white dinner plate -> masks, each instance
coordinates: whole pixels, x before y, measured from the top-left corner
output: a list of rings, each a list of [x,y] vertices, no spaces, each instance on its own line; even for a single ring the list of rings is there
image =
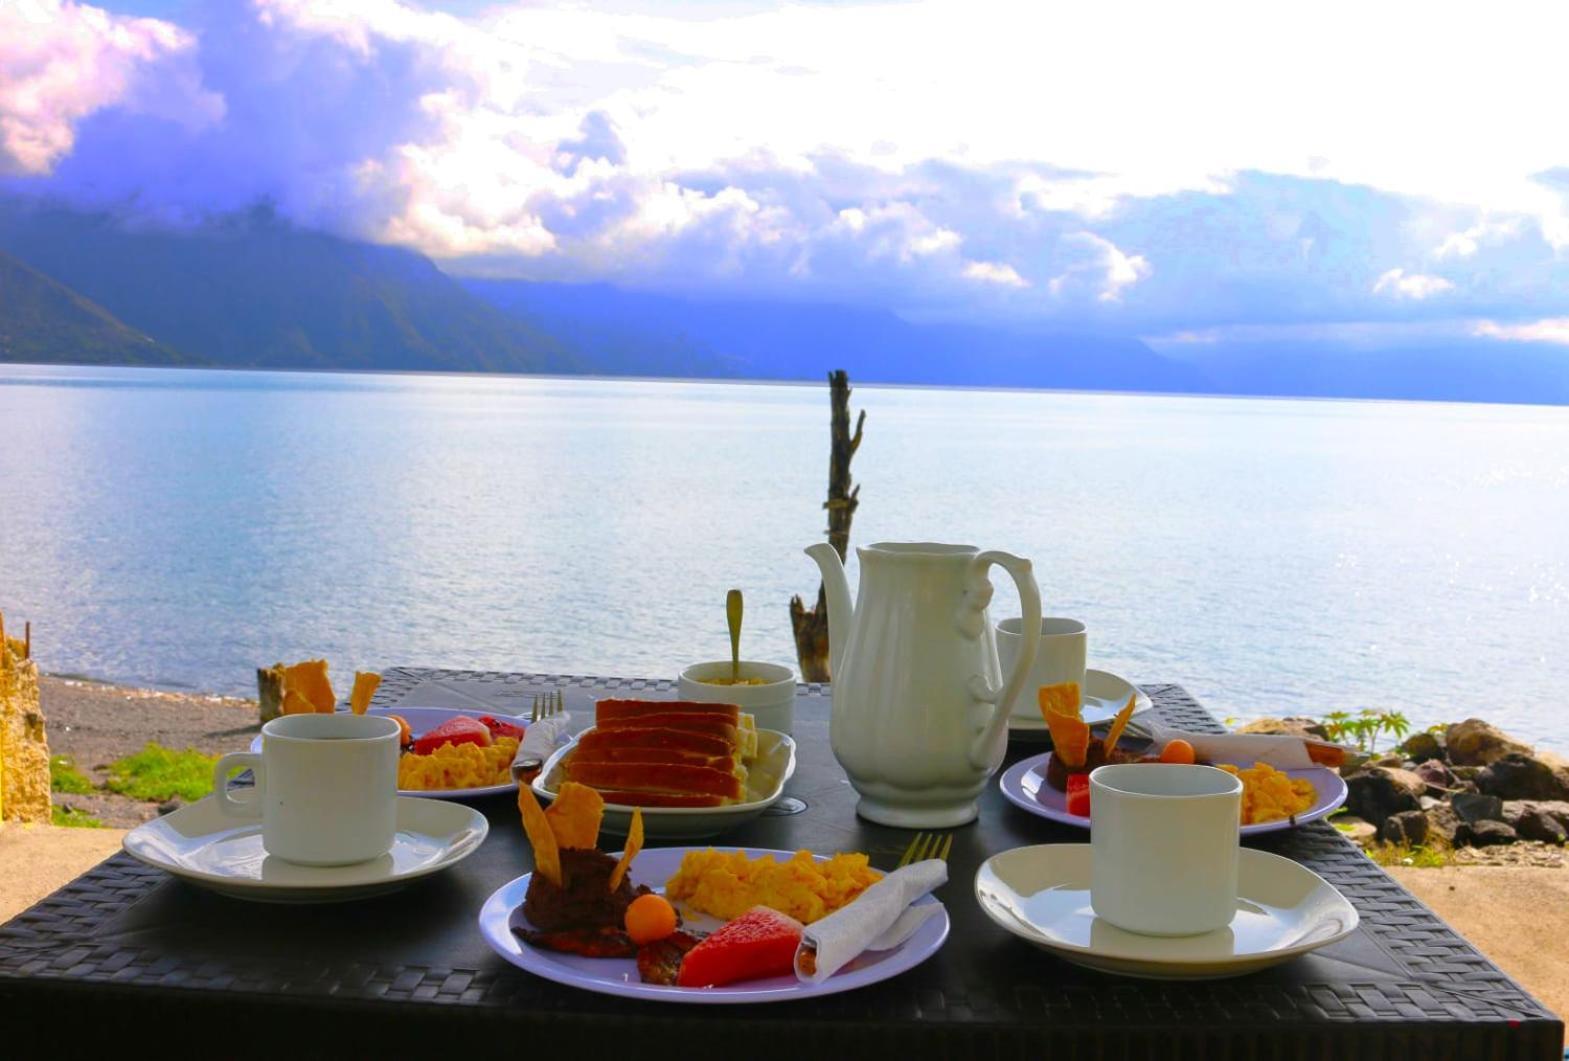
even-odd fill
[[[778,800],[796,768],[796,745],[792,738],[776,731],[759,729],[757,757],[748,763],[748,775],[744,801],[726,806],[688,808],[642,807],[645,836],[658,839],[698,839],[717,835],[759,816]],[[532,783],[533,790],[542,804],[553,800],[563,779],[562,761],[575,745],[575,739],[552,754]],[[601,828],[602,833],[621,836],[627,835],[635,808],[629,805],[606,803]]]
[[[1239,849],[1238,913],[1228,928],[1186,937],[1158,937],[1124,931],[1095,916],[1090,904],[1091,846],[1085,843],[1021,847],[991,857],[976,872],[975,895],[985,913],[1002,928],[1070,962],[1103,971],[1150,979],[1210,979],[1241,975],[1271,966],[1345,938],[1355,930],[1359,916],[1348,900],[1322,878],[1288,858],[1247,848]]]
[[[475,709],[461,709],[437,707],[369,708],[366,713],[373,715],[396,715],[405,718],[415,739],[451,719],[462,715],[478,720],[483,714],[524,728],[529,724],[528,718]],[[434,790],[400,789],[398,794],[412,797],[442,799],[464,799],[515,793],[517,785],[510,780],[502,784],[461,789]],[[250,752],[261,753],[263,738],[258,734],[251,743]],[[566,720],[570,715],[563,714],[551,717]]]
[[[1008,801],[1028,812],[1053,821],[1087,829],[1091,827],[1091,818],[1068,813],[1066,805],[1066,794],[1051,787],[1046,781],[1047,764],[1052,752],[1020,760],[1004,772],[999,779],[999,788]],[[1240,826],[1240,834],[1246,836],[1283,830],[1326,817],[1345,802],[1348,792],[1346,783],[1335,770],[1320,766],[1303,769],[1291,769],[1282,771],[1293,779],[1306,779],[1313,785],[1316,795],[1315,803],[1307,810],[1293,818]],[[1234,765],[1253,766],[1249,763]]]
[[[634,959],[594,959],[539,949],[526,944],[513,933],[510,921],[513,911],[522,905],[531,875],[526,874],[502,886],[488,898],[479,915],[480,930],[489,945],[508,962],[548,980],[594,992],[625,997],[694,1004],[731,1004],[788,1001],[839,993],[887,980],[916,966],[938,950],[947,938],[950,924],[946,908],[931,916],[904,944],[886,951],[863,953],[834,975],[816,984],[799,981],[793,974],[710,988],[685,988],[642,983]],[[673,847],[645,849],[633,860],[629,875],[634,884],[645,884],[660,893],[687,852],[710,848]],[[685,927],[704,933],[722,924],[718,919],[682,908]],[[794,852],[763,849],[717,848],[721,851],[743,850],[751,859],[767,854],[781,860],[793,857]],[[941,903],[928,894],[918,904]]]
[[[1081,718],[1088,725],[1095,726],[1112,720],[1125,705],[1130,694],[1136,694],[1134,717],[1152,707],[1151,699],[1130,681],[1107,671],[1087,669],[1081,692]],[[1008,721],[1010,736],[1049,738],[1049,732],[1032,689],[1021,692]]]
[[[348,901],[392,891],[457,863],[477,849],[489,831],[486,816],[462,804],[429,799],[398,797],[397,829],[392,850],[380,858],[345,866],[325,867],[299,865],[267,855],[262,846],[260,819],[240,819],[224,813],[211,796],[136,827],[123,838],[124,849],[138,860],[213,891],[241,899],[278,903],[316,903]]]

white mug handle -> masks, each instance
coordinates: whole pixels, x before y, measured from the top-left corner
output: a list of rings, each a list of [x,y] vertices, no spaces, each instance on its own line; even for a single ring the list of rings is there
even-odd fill
[[[229,816],[255,818],[261,815],[261,799],[265,783],[262,755],[257,752],[227,753],[219,759],[214,768],[214,797],[220,810]],[[254,796],[245,800],[236,799],[228,792],[228,775],[233,771],[243,767],[249,768],[255,777]]]

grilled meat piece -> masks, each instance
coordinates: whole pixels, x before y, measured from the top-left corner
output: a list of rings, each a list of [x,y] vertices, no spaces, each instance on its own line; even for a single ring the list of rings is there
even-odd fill
[[[677,931],[668,937],[642,946],[637,952],[637,966],[642,982],[668,986],[675,986],[684,955],[701,941],[701,935],[686,931]]]
[[[628,958],[639,954],[639,950],[623,930],[609,927],[538,931],[514,926],[513,932],[532,947],[591,958]]]

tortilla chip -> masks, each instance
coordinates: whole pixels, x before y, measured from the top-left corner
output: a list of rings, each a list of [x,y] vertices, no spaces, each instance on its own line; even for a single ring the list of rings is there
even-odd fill
[[[1053,743],[1053,753],[1066,766],[1071,769],[1081,767],[1086,763],[1091,737],[1090,727],[1080,719],[1049,711],[1046,719]]]
[[[1131,718],[1135,707],[1137,696],[1136,692],[1131,693],[1126,704],[1113,719],[1104,742],[1104,746],[1108,755],[1112,752]]]
[[[545,812],[540,806],[527,783],[519,783],[518,803],[524,830],[533,850],[536,871],[559,888],[562,884],[562,870],[559,847]]]
[[[1038,691],[1038,702],[1044,718],[1049,722],[1052,713],[1076,719],[1080,717],[1080,690],[1077,682],[1065,682],[1041,687]]]
[[[569,781],[562,784],[555,800],[544,813],[559,847],[563,849],[592,849],[596,847],[605,802],[597,791],[579,783]]]
[[[643,847],[644,831],[641,808],[635,808],[633,814],[624,851],[609,880],[609,890],[614,893],[620,886],[629,869],[632,862]]]
[[[296,691],[312,704],[317,713],[332,713],[337,703],[329,678],[327,660],[306,661],[284,667],[283,684],[286,696],[290,690]]]
[[[287,715],[306,713],[316,713],[316,708],[306,697],[296,690],[286,689],[280,702],[280,710],[282,714]]]
[[[370,672],[356,672],[350,696],[351,711],[355,714],[364,714],[381,682],[381,677],[378,673]]]

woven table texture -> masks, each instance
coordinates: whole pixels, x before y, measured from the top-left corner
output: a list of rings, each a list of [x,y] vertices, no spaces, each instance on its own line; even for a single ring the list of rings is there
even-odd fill
[[[243,1042],[225,1034],[232,1057],[288,1047],[295,1056],[360,1056],[361,1049],[402,1051],[493,1028],[507,1037],[484,1054],[552,1045],[589,1058],[637,1042],[633,1056],[846,1056],[855,1050],[910,1050],[917,1056],[1041,1058],[1284,1057],[1562,1058],[1563,1024],[1323,821],[1259,838],[1250,845],[1295,859],[1334,884],[1358,909],[1362,923],[1352,938],[1272,970],[1228,981],[1164,982],[1117,978],[1065,964],[1009,936],[985,919],[970,892],[976,867],[991,853],[1028,843],[1085,842],[1087,834],[1030,816],[1003,802],[992,784],[977,825],[955,830],[950,882],[941,894],[953,918],[953,933],[943,951],[912,971],[869,989],[809,1001],[768,1006],[692,1007],[612,999],[556,986],[505,964],[480,941],[474,919],[485,895],[532,866],[510,798],[475,803],[492,819],[491,835],[470,860],[393,896],[336,906],[277,907],[239,902],[198,890],[120,853],[0,927],[0,1026],[25,1018],[56,1022],[100,1010],[107,1022],[153,1017],[213,1035],[243,1024]],[[827,746],[827,691],[803,684],[796,707],[800,768],[786,791],[809,804],[801,815],[758,818],[715,844],[868,851],[877,865],[891,865],[910,835],[856,819],[853,796]],[[663,698],[674,694],[672,681],[400,668],[386,671],[376,703],[464,703],[522,712],[537,691],[560,688],[577,723],[590,719],[594,699],[610,692]],[[1144,685],[1164,722],[1220,732],[1223,728],[1178,685]],[[82,1024],[79,1039],[114,1041],[115,1028]],[[1038,752],[1040,745],[1014,744],[1007,762]]]

